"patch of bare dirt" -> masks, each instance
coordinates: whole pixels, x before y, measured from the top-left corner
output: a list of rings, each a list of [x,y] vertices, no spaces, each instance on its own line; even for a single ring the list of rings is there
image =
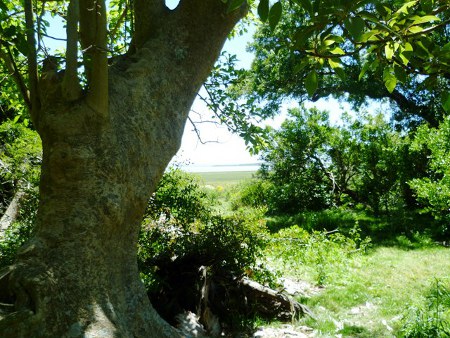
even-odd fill
[[[306,326],[283,325],[280,327],[273,328],[269,327],[261,328],[253,334],[253,338],[310,338],[315,336],[313,329]]]

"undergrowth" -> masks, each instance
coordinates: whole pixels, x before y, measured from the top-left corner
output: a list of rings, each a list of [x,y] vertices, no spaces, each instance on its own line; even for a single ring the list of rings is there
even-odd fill
[[[421,306],[413,306],[407,309],[403,320],[404,322],[400,331],[403,338],[414,338],[418,337],[429,338],[439,338],[450,337],[450,288],[444,284],[443,280],[435,279],[432,286],[427,294],[425,303]]]

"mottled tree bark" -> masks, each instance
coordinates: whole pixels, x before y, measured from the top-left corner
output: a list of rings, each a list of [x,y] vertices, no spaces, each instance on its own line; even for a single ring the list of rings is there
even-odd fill
[[[157,29],[146,27],[137,33],[138,39],[128,55],[118,59],[108,70],[108,109],[102,112],[106,104],[99,104],[86,93],[75,101],[68,101],[72,96],[62,92],[63,78],[51,68],[42,74],[40,82],[40,108],[34,120],[43,143],[43,157],[40,198],[35,237],[21,249],[16,264],[9,270],[0,275],[8,279],[10,300],[15,302],[11,313],[0,315],[0,337],[177,337],[177,331],[161,320],[151,306],[139,277],[136,259],[136,249],[140,223],[148,200],[169,161],[178,149],[189,110],[198,90],[217,58],[227,35],[239,18],[245,14],[245,7],[227,15],[225,6],[220,0],[184,0],[173,13],[164,8],[163,23],[159,21]]]

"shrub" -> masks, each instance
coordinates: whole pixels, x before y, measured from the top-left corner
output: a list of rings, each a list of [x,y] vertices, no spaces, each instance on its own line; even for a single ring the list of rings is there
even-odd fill
[[[232,198],[232,206],[233,210],[237,210],[242,207],[247,207],[256,208],[267,207],[269,202],[270,195],[270,191],[273,187],[269,181],[261,179],[253,179],[246,181],[237,186],[237,189]]]
[[[281,230],[273,236],[273,241],[270,247],[270,256],[280,258],[285,269],[289,270],[290,266],[295,267],[302,265],[313,268],[313,277],[317,285],[322,286],[327,284],[333,273],[338,273],[339,270],[346,268],[350,255],[358,253],[365,253],[370,246],[370,238],[361,239],[361,230],[357,222],[347,236],[335,231],[328,232],[324,231],[314,231],[310,233],[296,225]]]
[[[167,172],[150,201],[148,211],[141,230],[138,252],[140,270],[142,279],[157,310],[166,320],[171,321],[176,314],[186,310],[196,312],[202,295],[201,290],[207,281],[215,285],[209,297],[216,297],[215,306],[220,306],[216,310],[222,314],[221,320],[229,324],[246,322],[244,317],[235,320],[242,314],[233,307],[226,295],[226,287],[246,274],[265,280],[270,279],[270,274],[257,264],[257,260],[266,241],[265,234],[265,224],[262,220],[262,212],[256,209],[247,209],[242,214],[238,212],[227,216],[216,214],[207,195],[202,189],[196,177],[177,170]]]
[[[402,337],[407,338],[439,338],[450,337],[450,289],[445,286],[443,282],[436,279],[427,297],[427,301],[424,307],[413,307],[409,308],[403,320],[404,322],[401,331]]]
[[[172,169],[164,174],[158,185],[157,189],[149,201],[146,213],[146,217],[151,220],[157,220],[163,217],[179,224],[180,226],[192,224],[197,220],[201,220],[207,218],[211,212],[212,206],[205,192],[200,185],[200,179],[179,169]]]

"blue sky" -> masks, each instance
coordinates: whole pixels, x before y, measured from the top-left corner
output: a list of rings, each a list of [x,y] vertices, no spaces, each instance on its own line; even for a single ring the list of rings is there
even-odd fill
[[[198,124],[197,127],[200,132],[202,140],[208,143],[202,144],[199,140],[190,122],[188,120],[185,130],[181,148],[175,160],[183,162],[188,161],[196,165],[256,163],[258,158],[250,155],[246,149],[244,141],[238,136],[231,133],[223,126],[212,124]],[[248,68],[252,61],[253,55],[247,52],[245,47],[251,39],[251,33],[228,40],[225,44],[224,49],[231,54],[236,54],[239,61],[238,66]],[[198,98],[194,103],[192,110],[198,113],[202,113],[206,116],[212,115],[207,113],[207,108]],[[193,120],[197,119],[196,114],[191,112]]]
[[[189,162],[196,166],[241,164],[254,163],[258,162],[258,156],[251,156],[247,150],[243,139],[238,136],[231,133],[225,127],[212,124],[201,124],[197,125],[203,141],[209,141],[208,143],[202,144],[195,133],[191,124],[187,121],[181,148],[174,160],[176,162]],[[236,55],[239,61],[238,67],[249,68],[253,59],[253,54],[246,51],[246,47],[251,40],[254,29],[250,29],[250,32],[227,41],[224,48],[228,53]],[[341,111],[351,111],[349,104],[341,103],[333,99],[329,100],[320,100],[314,103],[306,103],[307,108],[314,106],[321,109],[330,111],[330,119],[334,122],[338,122]],[[200,100],[196,100],[192,108],[193,111],[203,113],[208,117],[207,109]],[[266,122],[275,128],[280,126],[286,115],[282,113],[272,120]],[[285,112],[291,107],[296,106],[296,102],[290,102],[285,105],[283,111]],[[192,114],[192,119],[196,118],[195,114]]]

